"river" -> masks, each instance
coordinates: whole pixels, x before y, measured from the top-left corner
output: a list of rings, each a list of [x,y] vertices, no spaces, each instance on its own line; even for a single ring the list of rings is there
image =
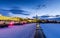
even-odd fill
[[[41,28],[42,28],[44,33],[46,37],[47,38],[60,38],[60,24],[40,24]]]

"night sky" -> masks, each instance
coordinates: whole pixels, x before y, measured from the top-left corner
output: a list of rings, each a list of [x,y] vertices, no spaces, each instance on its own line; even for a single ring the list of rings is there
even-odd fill
[[[30,18],[37,15],[39,16],[48,14],[49,15],[60,15],[60,0],[0,0],[0,14],[1,14],[5,16],[9,16],[16,17],[14,16],[19,17],[24,17],[22,18],[26,17],[30,17]]]

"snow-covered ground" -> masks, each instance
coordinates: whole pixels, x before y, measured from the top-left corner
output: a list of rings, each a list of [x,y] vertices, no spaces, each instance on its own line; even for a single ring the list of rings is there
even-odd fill
[[[34,38],[35,31],[36,27],[36,24],[26,24],[26,25],[14,26],[13,26],[6,28],[0,28],[0,38]]]

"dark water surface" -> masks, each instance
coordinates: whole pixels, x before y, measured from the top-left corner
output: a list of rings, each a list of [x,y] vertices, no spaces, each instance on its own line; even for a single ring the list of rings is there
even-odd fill
[[[46,37],[47,38],[60,38],[60,24],[40,24],[40,26],[41,26]]]

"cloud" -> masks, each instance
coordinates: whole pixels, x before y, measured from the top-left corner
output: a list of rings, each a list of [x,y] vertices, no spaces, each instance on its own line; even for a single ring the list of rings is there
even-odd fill
[[[30,12],[23,10],[17,8],[13,8],[9,10],[4,9],[0,9],[0,11],[1,13],[6,14],[4,12],[8,13],[11,12],[14,14],[18,14],[25,15],[30,15],[28,13]],[[1,11],[2,11],[3,12],[1,12]]]
[[[60,15],[40,15],[42,16],[37,16],[38,18],[43,19],[54,18],[60,18]],[[33,16],[33,18],[36,18],[36,16]]]
[[[36,9],[40,9],[47,6],[45,5],[47,4],[41,4],[43,5],[40,4],[36,6]]]
[[[14,13],[10,12],[9,11],[8,16],[12,17],[16,17],[27,18],[25,17],[29,18],[33,18],[32,17],[31,15],[25,16],[27,15],[16,14],[12,14]]]
[[[0,14],[5,15],[3,16],[8,16],[8,12],[10,11],[6,11],[2,9],[0,9]]]
[[[11,17],[19,17],[26,18],[28,16],[19,14],[14,14],[10,12],[7,14]]]
[[[27,11],[15,9],[11,9],[13,10],[8,10],[11,12],[15,14],[19,14],[26,15],[30,15],[28,14],[24,14],[29,12],[27,12]]]
[[[12,12],[14,14],[19,14],[26,15],[30,15],[28,13],[30,12],[23,10],[19,7],[14,7],[8,11]]]

